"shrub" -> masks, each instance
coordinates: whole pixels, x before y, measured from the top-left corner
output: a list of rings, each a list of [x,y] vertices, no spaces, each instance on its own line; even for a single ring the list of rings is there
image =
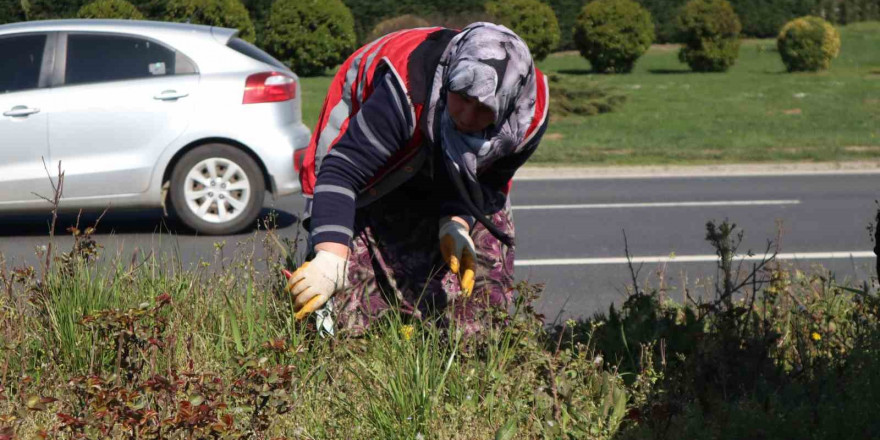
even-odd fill
[[[382,20],[408,14],[413,14],[427,19],[431,24],[456,28],[461,28],[473,22],[485,20],[479,15],[483,11],[486,0],[459,0],[454,3],[454,8],[450,8],[447,0],[342,0],[356,18],[355,23],[355,29],[358,41],[363,43],[367,40],[375,26]]]
[[[268,20],[273,0],[242,0],[243,4],[248,11],[252,22],[254,23],[256,36],[257,45],[262,45],[265,33],[265,25]]]
[[[251,42],[255,42],[255,29],[247,10],[239,0],[169,0],[166,11],[166,21],[187,22],[238,29],[240,38]]]
[[[22,11],[20,0],[0,0],[0,24],[19,22],[25,20],[25,15],[23,9]]]
[[[292,67],[297,73],[307,76],[320,74],[344,60],[352,50],[355,44],[354,21],[351,13],[341,0],[277,0],[272,7],[266,27],[265,45],[273,55]]]
[[[486,10],[492,17],[493,21],[508,27],[520,36],[528,45],[534,59],[538,61],[542,60],[557,47],[560,39],[559,25],[556,16],[551,7],[538,0],[496,0],[486,4]]]
[[[584,0],[546,0],[553,10],[557,18],[560,30],[560,42],[558,46],[558,50],[572,50],[576,49],[572,36],[577,17],[583,6],[587,2]]]
[[[579,116],[590,116],[617,111],[626,102],[626,96],[616,88],[605,86],[597,82],[569,81],[570,76],[551,73],[547,76],[550,83],[550,116],[555,119],[574,115]]]
[[[168,0],[127,0],[130,2],[148,19],[153,20],[160,20],[164,19],[166,9]]]
[[[796,19],[786,24],[780,32],[777,38],[777,48],[788,71],[815,71],[828,69],[833,58],[838,56],[840,48],[840,37],[838,31],[829,23],[820,17],[808,16]]]
[[[631,0],[596,0],[586,5],[578,17],[574,34],[575,44],[583,57],[589,60],[595,71],[611,73],[630,72],[635,62],[650,46],[654,38],[654,26],[649,13],[637,3]]]
[[[743,34],[752,37],[765,38],[775,36],[783,24],[792,19],[801,16],[811,14],[818,4],[818,0],[777,0],[773,1],[763,0],[730,0],[732,5],[743,25]]]
[[[53,19],[72,18],[76,17],[77,12],[88,0],[29,0],[23,3],[19,0],[11,0],[21,4],[26,11],[27,20],[40,20]]]
[[[678,39],[679,35],[676,23],[676,19],[681,12],[681,10],[689,0],[638,0],[640,4],[648,10],[652,17],[655,27],[655,43],[681,43]]]
[[[367,40],[372,41],[385,35],[399,30],[430,26],[430,23],[425,19],[415,15],[408,14],[384,20],[378,23],[367,36]]]
[[[739,53],[741,24],[731,5],[725,0],[692,0],[683,9],[677,20],[679,31],[679,40],[684,44],[679,53],[679,59],[688,64],[694,71],[724,71],[733,65]]]
[[[82,7],[77,14],[78,18],[96,18],[141,20],[145,17],[130,3],[124,0],[97,0]]]

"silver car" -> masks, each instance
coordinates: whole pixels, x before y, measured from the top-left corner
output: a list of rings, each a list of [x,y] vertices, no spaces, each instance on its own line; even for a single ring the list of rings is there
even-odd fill
[[[57,20],[0,25],[0,212],[45,210],[48,203],[39,196],[52,197],[52,185],[46,167],[55,179],[59,161],[64,174],[62,209],[140,208],[166,206],[166,202],[186,225],[204,234],[229,234],[251,226],[262,207],[266,190],[276,197],[298,192],[300,187],[294,167],[294,152],[306,148],[311,133],[301,119],[301,91],[298,78],[289,68],[256,47],[236,37],[237,30],[189,24],[120,20]]]

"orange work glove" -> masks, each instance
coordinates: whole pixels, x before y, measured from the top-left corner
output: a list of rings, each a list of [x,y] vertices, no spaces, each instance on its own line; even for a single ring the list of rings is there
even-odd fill
[[[294,304],[295,318],[300,321],[310,313],[318,309],[326,303],[334,293],[347,287],[347,260],[331,252],[325,251],[319,251],[313,260],[302,265],[292,274],[284,273],[288,278],[288,283],[286,289],[294,298]]]
[[[453,273],[460,275],[460,284],[463,297],[469,297],[473,291],[475,280],[476,251],[474,243],[469,234],[468,226],[452,219],[452,217],[445,217],[440,220],[440,230],[439,234],[441,254]]]

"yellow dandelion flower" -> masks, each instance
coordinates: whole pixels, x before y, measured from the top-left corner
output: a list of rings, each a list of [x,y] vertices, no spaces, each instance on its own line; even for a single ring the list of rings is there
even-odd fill
[[[811,336],[814,341],[818,341],[822,339],[821,335],[817,332],[812,332]]]
[[[404,325],[400,327],[399,331],[404,340],[408,341],[412,338],[414,331],[414,327],[411,325]]]

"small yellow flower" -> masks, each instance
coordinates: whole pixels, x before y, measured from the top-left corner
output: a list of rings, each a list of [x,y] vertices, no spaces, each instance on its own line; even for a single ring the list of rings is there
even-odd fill
[[[408,341],[412,338],[414,331],[414,327],[411,325],[404,325],[400,327],[399,331],[404,340]]]
[[[811,336],[814,341],[819,341],[822,339],[821,335],[817,332],[812,332]]]

